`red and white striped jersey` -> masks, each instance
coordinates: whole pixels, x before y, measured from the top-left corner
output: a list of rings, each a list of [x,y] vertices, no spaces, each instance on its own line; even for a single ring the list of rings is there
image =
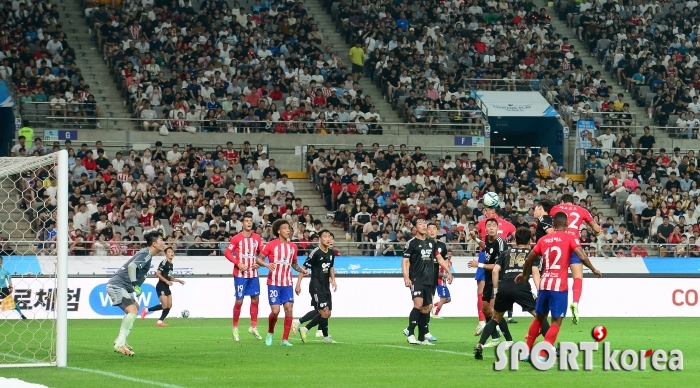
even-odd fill
[[[571,255],[576,248],[580,247],[580,243],[579,238],[563,231],[556,231],[541,238],[534,247],[533,252],[542,257],[542,265],[543,269],[540,282],[539,290],[558,291],[568,291],[568,272]]]
[[[233,277],[251,278],[258,277],[258,270],[253,267],[259,254],[262,250],[262,241],[260,236],[255,233],[251,233],[250,237],[245,237],[241,232],[230,238],[230,242],[224,252],[225,257],[234,264],[233,273]],[[236,264],[244,263],[247,267],[247,271],[240,271]]]
[[[437,285],[440,286],[447,286],[447,280],[448,274],[440,265],[439,270],[438,282]],[[451,269],[452,265],[451,261],[448,261]]]
[[[293,263],[297,262],[298,249],[295,243],[290,242],[282,243],[278,238],[265,245],[262,252],[268,259],[270,263],[275,264],[275,269],[267,276],[267,284],[275,286],[292,286],[292,276],[291,267]]]
[[[554,206],[550,211],[550,216],[554,217],[557,212],[563,212],[567,215],[568,221],[567,232],[578,238],[580,235],[580,228],[584,222],[587,224],[594,221],[588,210],[587,210],[577,205],[566,203],[565,203]]]

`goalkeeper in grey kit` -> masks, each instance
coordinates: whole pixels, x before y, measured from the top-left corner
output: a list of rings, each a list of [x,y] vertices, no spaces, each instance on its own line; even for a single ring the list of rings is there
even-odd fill
[[[115,274],[108,282],[106,286],[107,291],[113,306],[119,306],[126,314],[122,321],[119,333],[114,345],[114,351],[120,353],[130,356],[134,355],[131,347],[127,345],[126,341],[129,334],[137,317],[139,306],[133,295],[138,296],[142,294],[141,286],[144,282],[151,266],[152,257],[161,253],[167,247],[159,233],[149,233],[144,236],[147,247],[140,250],[118,270]]]

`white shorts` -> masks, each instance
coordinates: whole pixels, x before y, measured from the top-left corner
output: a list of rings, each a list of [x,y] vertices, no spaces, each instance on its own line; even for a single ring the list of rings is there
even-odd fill
[[[132,294],[125,289],[121,287],[115,286],[107,283],[106,288],[107,292],[113,306],[117,306],[121,305],[124,299],[134,300]]]

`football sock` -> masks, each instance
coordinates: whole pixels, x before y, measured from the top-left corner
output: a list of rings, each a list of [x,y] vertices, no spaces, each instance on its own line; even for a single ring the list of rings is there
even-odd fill
[[[484,345],[489,337],[496,328],[497,324],[494,320],[490,320],[483,329],[481,335],[479,342],[479,344]]]
[[[500,328],[502,333],[506,340],[507,341],[512,341],[513,339],[509,330],[509,328],[506,320],[502,318],[498,325]]]
[[[256,328],[257,326],[258,313],[259,303],[257,302],[251,302],[250,308],[251,322],[251,327]]]
[[[293,320],[293,316],[285,316],[284,321],[284,328],[282,340],[288,340],[289,338],[289,333],[290,333]]]
[[[268,333],[273,334],[274,332],[276,323],[278,319],[278,316],[271,313],[270,314],[268,318]]]
[[[582,290],[582,279],[580,278],[574,278],[573,281],[573,285],[572,289],[573,293],[573,302],[578,304],[579,301],[581,296]]]
[[[546,318],[541,324],[540,332],[543,337],[546,336],[547,333],[550,327],[550,325]]]
[[[496,339],[500,338],[500,335],[497,330],[494,330],[491,335],[492,338],[495,339]],[[486,323],[488,324],[491,320],[492,322],[492,318],[488,317],[490,318],[486,318]]]
[[[130,332],[137,317],[137,315],[132,313],[128,313],[130,314],[126,314],[122,321],[119,334],[115,342],[115,346],[121,347],[125,345],[128,336]]]
[[[307,312],[303,317],[299,319],[300,323],[302,323],[310,321],[315,317],[319,315],[318,311],[314,310],[310,310],[312,311]]]
[[[481,322],[485,321],[485,316],[483,312],[483,302],[482,298],[483,294],[478,294],[477,297],[477,304],[479,320]]]
[[[418,341],[424,341],[425,339],[425,334],[428,333],[428,323],[429,313],[427,314],[420,312],[419,311],[419,315],[417,323],[418,323]]]
[[[526,341],[527,343],[528,349],[532,349],[532,345],[533,346],[536,339],[540,334],[540,330],[542,323],[536,319],[534,319],[529,328],[527,337]]]
[[[24,317],[24,316],[20,308],[19,304],[15,304],[15,309],[20,315],[20,316]]]
[[[414,334],[415,328],[418,324],[418,320],[420,315],[420,310],[414,307],[411,311],[409,317],[409,322],[408,326],[409,336]]]
[[[319,325],[319,329],[320,329],[322,328],[321,323],[323,318],[315,311],[314,311],[316,314],[316,316],[310,320],[308,324],[305,327],[309,330],[311,330],[314,326]]]
[[[438,316],[439,313],[441,309],[441,307],[437,307],[434,312],[434,315],[437,316]]]
[[[242,308],[242,304],[235,303],[233,309],[233,328],[238,328],[238,324]]]
[[[163,309],[162,312],[160,319],[160,321],[161,321],[165,320],[170,311],[170,308],[166,308],[168,309]]]
[[[554,324],[552,325],[551,325],[544,339],[544,341],[554,346],[560,327],[559,325]],[[546,356],[546,352],[542,351],[539,355]]]
[[[162,310],[163,309],[161,304],[159,304],[154,306],[153,306],[149,308],[148,309],[149,312],[158,311]]]
[[[508,319],[511,319],[513,315],[513,313],[512,309],[510,310],[508,310],[507,315]]]
[[[328,337],[328,318],[320,318],[321,322],[320,322],[319,326],[322,331],[324,337]]]

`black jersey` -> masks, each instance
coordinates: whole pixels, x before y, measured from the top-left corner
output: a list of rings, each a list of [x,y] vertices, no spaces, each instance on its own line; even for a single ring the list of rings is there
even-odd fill
[[[166,259],[165,259],[158,265],[158,270],[165,279],[170,280],[173,278],[173,266],[172,262],[171,262]],[[159,278],[159,282],[163,282],[160,280]]]
[[[499,287],[525,287],[530,289],[529,283],[515,283],[515,279],[523,270],[524,264],[531,250],[527,248],[510,248],[500,254],[497,260],[497,264],[500,266],[499,279]],[[533,267],[539,267],[539,257],[533,263]]]
[[[403,257],[409,259],[409,278],[414,283],[426,285],[433,285],[436,280],[433,251],[435,244],[433,240],[429,239],[419,240],[421,239],[413,238],[407,242]]]
[[[435,276],[435,281],[434,285],[437,285],[440,269],[440,265],[438,264],[437,257],[438,253],[444,259],[447,255],[447,248],[445,243],[441,241],[437,240],[431,240],[434,244],[433,253],[433,257]]]
[[[310,252],[304,264],[304,267],[311,272],[309,290],[311,294],[317,294],[330,293],[330,269],[333,268],[334,262],[334,255],[332,250],[330,249],[326,252],[317,247]]]
[[[547,230],[552,229],[553,227],[553,222],[551,216],[545,215],[540,217],[537,221],[536,232],[536,241],[539,241],[543,237],[547,235]]]
[[[484,250],[485,254],[485,264],[495,264],[500,254],[507,249],[507,245],[504,239],[500,237],[496,237],[496,239],[491,242],[488,241],[488,237],[485,242],[485,246]],[[486,269],[485,280],[485,285],[492,285],[492,271]]]

